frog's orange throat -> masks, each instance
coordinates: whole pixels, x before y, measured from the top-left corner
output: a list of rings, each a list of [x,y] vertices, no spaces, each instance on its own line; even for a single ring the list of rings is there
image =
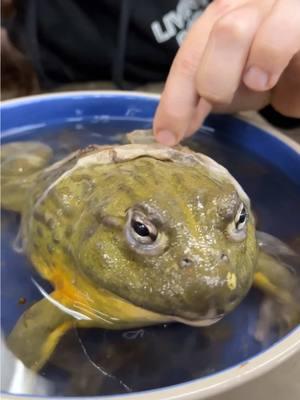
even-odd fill
[[[164,322],[170,322],[172,318],[136,306],[104,289],[93,287],[89,281],[75,269],[67,268],[66,263],[67,261],[64,256],[56,253],[55,260],[52,258],[52,265],[50,268],[40,256],[34,253],[31,257],[31,260],[38,270],[43,278],[51,282],[54,287],[54,292],[50,295],[49,300],[61,310],[74,316],[74,318],[80,320],[80,326],[89,326],[113,329],[121,329],[131,327],[139,327]]]

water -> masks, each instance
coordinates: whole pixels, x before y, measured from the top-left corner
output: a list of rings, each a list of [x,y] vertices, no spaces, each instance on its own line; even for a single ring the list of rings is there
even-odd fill
[[[259,312],[264,296],[253,288],[241,305],[221,322],[208,328],[193,328],[178,324],[158,326],[130,331],[113,332],[97,329],[71,331],[60,342],[54,355],[40,373],[39,381],[25,379],[19,384],[10,389],[13,393],[20,392],[34,394],[40,393],[54,396],[63,395],[75,395],[82,396],[127,393],[173,385],[209,375],[239,363],[267,348],[280,338],[277,330],[271,329],[266,331],[262,340],[255,337]],[[221,137],[217,140],[213,129],[208,129],[198,134],[189,145],[212,157],[230,170],[244,188],[251,198],[259,229],[278,237],[300,254],[300,186],[291,181],[286,175],[270,164],[252,154],[248,153]],[[8,334],[21,314],[34,302],[41,297],[37,289],[32,283],[32,276],[41,281],[22,254],[17,254],[12,247],[18,230],[19,218],[15,213],[3,212],[1,221],[2,235],[1,326],[4,334]],[[113,120],[103,118],[85,123],[81,121],[16,133],[9,140],[40,140],[50,145],[55,151],[55,159],[60,159],[74,150],[92,143],[112,143],[120,140],[120,134],[137,128],[141,129],[149,127],[149,121],[135,121],[131,119]],[[46,282],[42,282],[44,288],[50,289]]]

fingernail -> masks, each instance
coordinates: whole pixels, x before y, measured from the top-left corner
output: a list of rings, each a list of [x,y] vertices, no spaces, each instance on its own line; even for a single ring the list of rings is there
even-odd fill
[[[177,138],[176,137],[172,132],[167,130],[162,130],[164,131],[159,131],[157,134],[157,140],[162,144],[170,146],[174,146],[177,142]]]
[[[258,67],[252,66],[247,71],[244,76],[244,83],[251,89],[260,91],[261,90],[267,90],[269,87],[269,77],[268,73]]]

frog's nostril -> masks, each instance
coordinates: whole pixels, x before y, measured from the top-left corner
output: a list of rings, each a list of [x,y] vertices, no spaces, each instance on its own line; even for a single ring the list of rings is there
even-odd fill
[[[221,253],[220,260],[223,262],[228,262],[229,258],[228,257],[225,253]]]
[[[186,256],[182,258],[179,263],[180,267],[185,268],[189,268],[195,265],[195,261],[190,257],[186,257]]]

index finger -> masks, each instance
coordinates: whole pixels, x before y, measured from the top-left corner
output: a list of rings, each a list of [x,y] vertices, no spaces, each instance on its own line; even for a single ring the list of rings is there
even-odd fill
[[[198,20],[192,26],[176,55],[172,64],[159,105],[154,118],[154,134],[159,142],[169,145],[174,145],[182,139],[189,130],[190,123],[199,101],[199,97],[196,87],[196,76],[199,63],[206,46],[210,32],[216,20],[223,14],[233,8],[233,2],[223,2],[227,7],[213,3],[209,6]]]

